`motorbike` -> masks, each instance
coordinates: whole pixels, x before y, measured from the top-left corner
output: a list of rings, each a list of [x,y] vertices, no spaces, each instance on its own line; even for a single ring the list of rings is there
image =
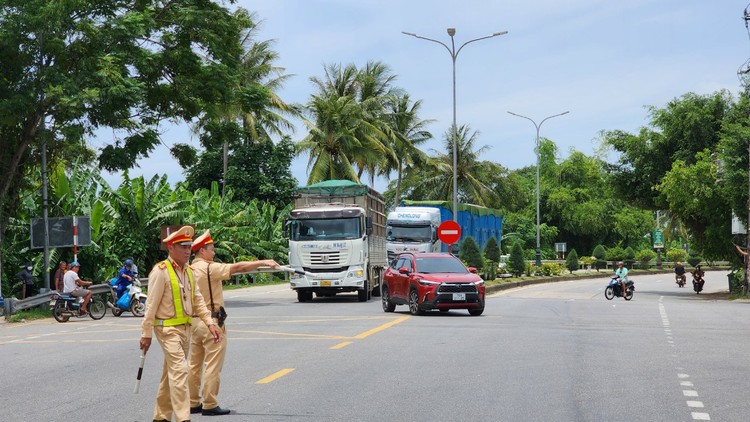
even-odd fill
[[[699,276],[693,275],[693,279],[692,282],[694,291],[698,294],[703,290],[703,286],[705,282],[703,278]]]
[[[116,285],[111,282],[110,285],[112,300],[107,302],[107,306],[111,308],[113,316],[120,317],[124,312],[128,311],[137,317],[143,317],[145,313],[145,307],[147,295],[142,292],[140,281],[136,278],[122,295],[128,295],[130,299],[126,308],[124,308],[118,305],[117,289]],[[117,279],[112,280],[116,283]]]
[[[677,283],[679,287],[684,287],[686,283],[686,278],[685,274],[677,275],[678,274],[675,275],[676,279],[676,283]]]
[[[616,276],[612,276],[610,280],[609,284],[605,289],[605,296],[607,300],[611,300],[615,297],[622,297],[626,300],[631,300],[633,296],[635,288],[634,287],[634,283],[631,279],[626,282],[626,290],[624,296],[622,292],[622,287],[619,278]]]
[[[56,321],[61,322],[66,322],[72,317],[82,318],[88,315],[94,320],[99,320],[103,318],[106,312],[106,305],[102,299],[94,294],[88,305],[88,314],[81,313],[81,306],[83,298],[76,297],[63,293],[54,294],[49,304],[53,311],[53,315]]]

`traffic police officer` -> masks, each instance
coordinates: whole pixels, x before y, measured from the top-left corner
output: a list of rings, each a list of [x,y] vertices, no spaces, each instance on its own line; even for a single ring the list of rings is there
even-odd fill
[[[203,234],[195,239],[192,246],[195,257],[191,265],[197,284],[205,302],[211,308],[213,320],[218,323],[223,333],[222,340],[218,343],[213,342],[204,322],[194,321],[191,328],[190,355],[190,370],[189,381],[191,413],[201,413],[206,416],[223,415],[229,414],[230,410],[218,406],[217,397],[220,385],[220,373],[222,369],[226,350],[226,325],[219,318],[223,311],[223,300],[222,281],[230,279],[233,274],[253,271],[261,267],[279,267],[275,260],[244,261],[228,264],[214,262],[214,242],[208,229]],[[201,404],[201,392],[204,398]]]
[[[184,226],[164,239],[169,253],[168,259],[154,266],[148,277],[149,288],[139,348],[146,354],[151,344],[153,332],[162,348],[164,356],[163,370],[158,390],[153,419],[157,421],[171,421],[174,414],[176,421],[189,421],[190,409],[188,379],[189,371],[187,357],[192,316],[197,315],[211,334],[215,343],[220,343],[222,335],[211,316],[188,265],[194,231],[191,226]]]

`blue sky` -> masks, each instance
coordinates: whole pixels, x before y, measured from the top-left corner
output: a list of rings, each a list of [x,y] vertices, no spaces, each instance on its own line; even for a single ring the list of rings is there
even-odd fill
[[[630,0],[626,2],[599,0],[571,0],[445,1],[239,0],[238,5],[254,12],[263,20],[259,38],[275,39],[280,58],[277,64],[294,76],[280,93],[286,102],[306,103],[314,89],[308,78],[323,75],[323,64],[335,63],[363,65],[369,60],[382,61],[397,75],[396,85],[423,102],[421,118],[436,120],[429,128],[435,138],[422,149],[442,149],[442,138],[452,119],[452,66],[449,51],[437,44],[403,35],[401,30],[450,43],[446,28],[456,27],[456,47],[471,39],[506,30],[508,34],[470,44],[457,57],[457,121],[479,132],[478,146],[491,146],[481,159],[494,161],[513,170],[536,163],[534,144],[536,130],[531,122],[508,114],[509,110],[540,122],[545,117],[568,110],[570,114],[545,121],[540,133],[557,143],[561,160],[573,149],[591,155],[598,151],[600,131],[617,129],[634,132],[649,122],[646,106],[661,106],[685,93],[709,94],[721,89],[739,94],[737,71],[750,56],[750,41],[742,16],[749,0]],[[160,147],[130,175],[168,174],[171,183],[183,179],[182,170],[170,159],[166,147]],[[188,142],[198,144],[186,125],[165,127],[164,143]],[[300,157],[293,162],[292,174],[304,185],[307,175],[307,157]],[[292,138],[300,141],[305,135],[305,128],[300,122]],[[106,176],[113,185],[119,184],[119,174]],[[379,179],[374,186],[382,191],[388,181]]]

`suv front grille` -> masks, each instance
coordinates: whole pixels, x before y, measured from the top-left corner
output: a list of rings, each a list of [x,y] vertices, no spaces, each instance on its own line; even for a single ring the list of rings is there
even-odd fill
[[[477,293],[477,288],[475,284],[471,283],[442,283],[438,288],[438,293]]]

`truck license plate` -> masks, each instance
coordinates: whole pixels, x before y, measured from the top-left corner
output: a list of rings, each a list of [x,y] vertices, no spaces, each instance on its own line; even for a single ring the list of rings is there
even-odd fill
[[[466,296],[465,293],[453,293],[453,301],[464,301],[466,300]]]
[[[331,281],[329,280],[325,280],[321,281],[321,286],[324,287],[330,287],[331,285]]]

